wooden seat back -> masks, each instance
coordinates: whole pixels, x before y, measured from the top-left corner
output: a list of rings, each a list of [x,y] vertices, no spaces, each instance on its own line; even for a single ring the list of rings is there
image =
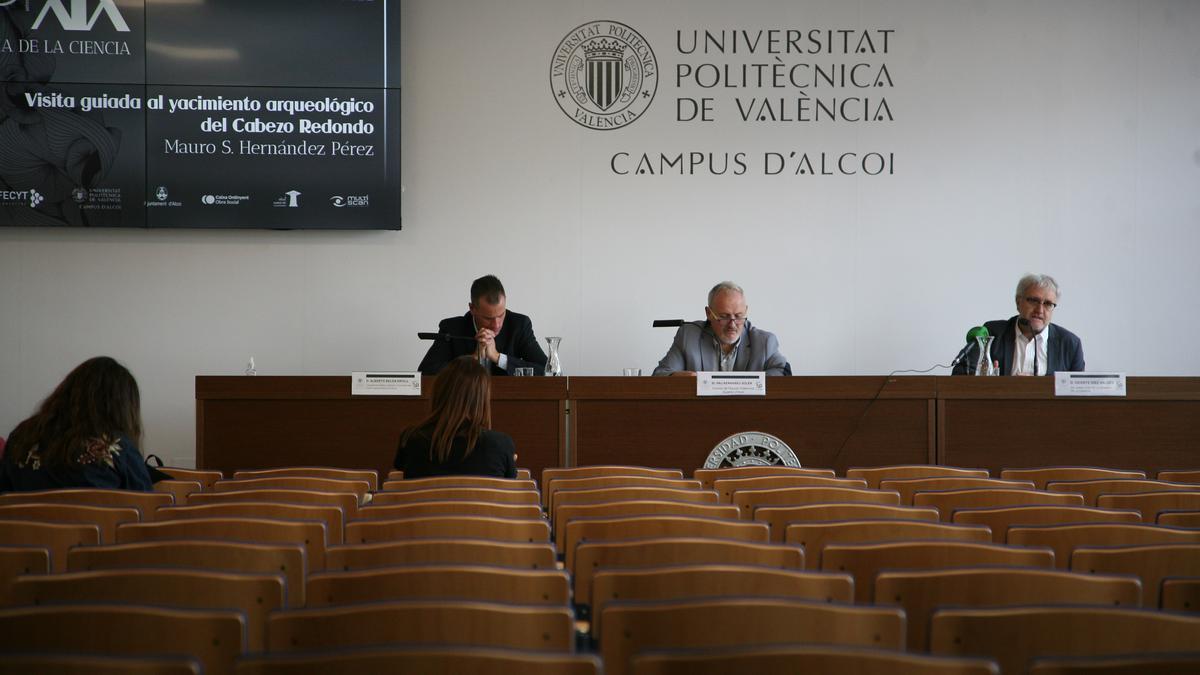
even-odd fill
[[[722,478],[714,482],[714,488],[718,493],[721,503],[731,504],[734,493],[740,490],[769,489],[801,487],[839,487],[861,489],[867,489],[866,480],[806,475],[769,475],[765,476],[738,478]]]
[[[558,517],[559,509],[564,506],[587,504],[614,503],[637,501],[658,501],[681,502],[716,505],[718,501],[717,492],[708,490],[648,487],[626,487],[625,486],[591,489],[573,489],[559,490],[556,494],[556,506],[550,512],[552,527],[556,530],[560,527]]]
[[[121,657],[95,654],[34,654],[24,653],[20,654],[7,654],[0,661],[0,675],[27,675],[31,673],[52,673],[56,675],[202,675],[202,667],[199,661],[184,656],[173,657],[151,656],[142,657],[130,656]]]
[[[100,543],[115,543],[116,527],[122,523],[141,521],[141,514],[138,509],[130,507],[105,507],[65,503],[14,503],[0,505],[0,521],[17,520],[71,524],[89,524],[98,526],[100,535]]]
[[[464,475],[430,477],[395,480],[387,480],[383,485],[383,490],[389,492],[457,487],[471,488],[513,489],[537,491],[538,487],[536,481],[486,476]]]
[[[274,476],[270,477],[241,479],[224,479],[214,483],[214,492],[271,489],[304,490],[318,492],[351,493],[356,495],[360,504],[364,503],[371,489],[370,483],[365,480],[349,480],[302,476]]]
[[[570,599],[570,584],[566,573],[560,570],[517,569],[476,565],[412,565],[384,569],[330,572],[311,575],[308,580],[307,596],[310,607],[396,600],[433,599],[490,602],[530,605],[568,606]]]
[[[371,506],[382,506],[417,502],[440,501],[480,501],[504,504],[531,504],[536,505],[540,503],[540,495],[536,490],[458,487],[443,487],[417,490],[393,491],[376,493],[371,500]]]
[[[1034,482],[976,477],[928,477],[924,478],[898,479],[885,479],[880,482],[879,489],[897,491],[901,498],[901,505],[912,505],[914,494],[918,492],[972,489],[1034,489]]]
[[[368,544],[357,544],[333,547],[327,551],[327,569],[332,571],[369,569],[399,565],[466,564],[540,570],[556,569],[555,549],[547,543],[533,544],[457,538],[431,538],[426,539]]]
[[[49,574],[50,570],[50,551],[44,547],[22,545],[16,546],[7,546],[0,546],[0,607],[10,605],[9,595],[10,585],[13,580],[22,575]]]
[[[440,500],[415,502],[399,504],[378,505],[372,504],[359,510],[357,516],[358,520],[380,520],[413,518],[431,516],[471,516],[518,519],[540,519],[543,514],[539,504],[506,504],[493,502],[462,500]]]
[[[1087,505],[1096,507],[1099,496],[1103,494],[1119,494],[1189,490],[1200,491],[1200,484],[1182,483],[1143,479],[1125,478],[1127,479],[1109,479],[1066,481],[1051,481],[1047,483],[1047,491],[1079,494],[1084,498]]]
[[[186,505],[191,494],[203,491],[203,485],[200,481],[190,480],[166,479],[154,483],[154,491],[160,493],[164,493],[172,495],[175,505]]]
[[[71,573],[104,570],[154,569],[181,569],[187,571],[205,571],[250,574],[279,574],[285,581],[284,607],[302,607],[305,603],[306,556],[303,546],[296,544],[267,544],[204,540],[187,541],[153,541],[73,549],[69,554],[67,568]]]
[[[325,525],[326,546],[344,543],[343,533],[345,517],[339,506],[266,502],[226,502],[187,506],[165,507],[159,509],[157,518],[159,522],[182,519],[213,518],[249,518],[298,521],[319,521]]]
[[[821,555],[827,545],[834,543],[870,543],[890,541],[939,540],[978,542],[991,542],[991,530],[985,526],[967,526],[917,520],[879,519],[871,520],[796,523],[786,526],[785,543],[801,546],[805,551],[806,569],[813,570],[821,569]]]
[[[1137,607],[1141,603],[1142,585],[1135,579],[1127,576],[1085,575],[1047,569],[986,567],[971,567],[933,570],[881,571],[875,580],[874,603],[878,605],[899,605],[905,610],[908,627],[907,648],[912,651],[928,651],[928,622],[935,610],[943,606],[976,607],[1015,605],[1087,605]]]
[[[610,518],[644,516],[686,516],[738,520],[737,509],[731,505],[655,500],[635,500],[619,502],[604,502],[592,504],[572,504],[560,505],[557,510],[559,525],[553,530],[556,548],[560,554],[564,552],[566,526],[575,518]]]
[[[1000,477],[1004,479],[1033,481],[1037,490],[1045,490],[1048,482],[1053,481],[1067,481],[1132,478],[1145,479],[1146,475],[1144,471],[1130,470],[1123,470],[1099,467],[1075,466],[1056,466],[1054,467],[1041,467],[1002,469]]]
[[[1162,544],[1114,547],[1077,547],[1072,554],[1070,565],[1071,571],[1089,574],[1128,574],[1141,579],[1143,590],[1143,606],[1150,608],[1160,607],[1160,593],[1163,580],[1170,577],[1200,577],[1200,544]]]
[[[813,487],[754,489],[738,490],[732,494],[732,503],[739,508],[740,517],[746,520],[753,520],[754,509],[765,506],[798,506],[835,503],[866,503],[896,506],[900,505],[900,495],[893,491],[884,491],[861,488],[831,487]]]
[[[620,487],[665,488],[685,490],[701,490],[700,481],[689,479],[631,475],[606,475],[584,478],[555,478],[544,485],[545,502],[551,511],[556,506],[555,495],[561,490],[584,490]]]
[[[724,479],[733,479],[772,476],[810,476],[836,478],[834,469],[789,467],[781,465],[770,465],[768,466],[755,466],[729,467],[713,469],[697,469],[693,471],[693,478],[700,481],[703,489],[714,489],[714,481]]]
[[[598,657],[591,654],[565,654],[473,647],[428,647],[408,645],[400,647],[378,647],[295,654],[274,654],[249,656],[239,660],[237,675],[357,675],[381,673],[433,673],[447,675],[461,673],[486,673],[490,675],[599,675],[603,672]]]
[[[1066,505],[1054,506],[1036,506],[1022,506],[958,509],[954,511],[953,522],[957,524],[970,524],[985,525],[991,528],[993,541],[999,543],[1006,543],[1008,529],[1013,526],[1022,525],[1042,525],[1096,522],[1140,522],[1140,515],[1135,510],[1104,509],[1091,507]]]
[[[729,673],[753,673],[757,675],[794,675],[798,673],[851,673],[861,675],[999,675],[999,670],[994,662],[982,659],[936,657],[925,655],[824,645],[787,644],[759,647],[738,647],[726,649],[681,650],[643,654],[633,658],[633,675],[725,675]]]
[[[941,477],[965,477],[988,478],[989,474],[986,469],[966,468],[924,464],[898,465],[875,467],[851,468],[847,469],[846,478],[861,478],[867,480],[870,489],[878,489],[881,481],[891,479],[907,479]]]
[[[341,509],[346,519],[355,517],[360,507],[357,494],[341,492],[326,492],[286,489],[263,489],[261,490],[237,490],[225,492],[210,492],[194,493],[189,496],[189,506],[196,506],[223,503],[265,502],[323,506],[335,506]]]
[[[755,508],[753,515],[755,521],[764,522],[771,527],[771,542],[783,542],[786,537],[786,532],[788,524],[830,521],[895,519],[900,520],[920,520],[932,522],[939,522],[939,515],[936,509],[927,507],[913,507],[863,503],[848,503],[846,504],[816,504],[804,506],[762,506]]]
[[[1159,525],[1195,529],[1200,528],[1200,510],[1189,510],[1185,511],[1159,511],[1154,523]]]
[[[361,481],[366,481],[371,491],[379,490],[379,477],[377,471],[370,469],[351,469],[332,467],[294,466],[265,469],[235,471],[232,477],[235,480],[281,477],[308,477],[338,480]]]
[[[1200,491],[1192,490],[1188,491],[1164,491],[1140,493],[1112,494],[1102,494],[1097,497],[1097,505],[1102,508],[1123,509],[1134,509],[1140,513],[1142,521],[1149,523],[1156,523],[1159,512],[1178,510],[1200,510]]]
[[[1159,471],[1155,478],[1160,481],[1187,483],[1200,483],[1200,469],[1188,469],[1186,470],[1167,470]]]
[[[1200,612],[1200,577],[1188,577],[1186,578],[1165,578],[1161,584],[1160,593],[1160,608],[1164,610],[1186,612]]]
[[[109,507],[135,508],[139,510],[144,521],[152,521],[157,507],[171,505],[175,501],[170,493],[102,489],[96,488],[72,488],[40,491],[0,493],[0,504],[29,503],[59,503]]]
[[[1134,523],[1086,523],[1082,524],[1039,526],[1018,526],[1010,527],[1007,541],[1010,545],[1051,547],[1055,552],[1056,566],[1062,569],[1070,569],[1072,552],[1078,547],[1129,546],[1176,543],[1181,544],[1200,544],[1200,530],[1192,530]]]
[[[158,469],[177,480],[194,481],[200,482],[202,486],[202,491],[211,491],[216,481],[221,480],[225,477],[222,472],[217,470],[208,470],[190,469],[178,467],[162,467]]]
[[[960,509],[983,508],[1029,505],[1065,505],[1084,506],[1084,498],[1078,495],[1028,489],[992,488],[970,488],[954,490],[918,492],[913,497],[913,505],[918,506],[931,506],[938,509],[943,521],[952,522],[954,512]]]
[[[548,543],[550,539],[550,527],[543,519],[516,519],[467,516],[428,516],[424,517],[393,520],[355,520],[346,525],[346,542],[350,544],[364,544],[418,538],[438,538],[457,537],[528,543]]]
[[[78,546],[97,546],[100,542],[100,527],[92,524],[71,524],[30,521],[9,521],[0,523],[0,547],[23,546],[39,547],[49,552],[50,572],[57,573],[66,571],[68,550]]]
[[[119,543],[130,543],[148,541],[187,540],[209,540],[251,543],[286,544],[299,544],[305,547],[309,571],[322,571],[324,567],[326,534],[324,523],[317,521],[292,521],[251,518],[209,518],[181,519],[150,523],[127,524],[119,526],[117,539]]]
[[[564,537],[565,563],[566,569],[574,569],[574,556],[576,548],[583,542],[597,541],[674,538],[711,538],[763,543],[769,542],[769,528],[764,524],[738,520],[669,515],[665,516],[643,516],[608,518],[579,518],[566,523]]]

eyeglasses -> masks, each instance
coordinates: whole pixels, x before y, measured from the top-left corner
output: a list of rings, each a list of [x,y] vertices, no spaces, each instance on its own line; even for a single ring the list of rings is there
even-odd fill
[[[1037,297],[1024,296],[1023,301],[1032,306],[1036,306],[1041,305],[1044,309],[1051,310],[1055,309],[1057,307],[1057,303]]]
[[[728,324],[732,323],[738,325],[743,324],[747,318],[745,314],[735,315],[718,315],[710,313],[710,318],[711,320],[719,323]]]

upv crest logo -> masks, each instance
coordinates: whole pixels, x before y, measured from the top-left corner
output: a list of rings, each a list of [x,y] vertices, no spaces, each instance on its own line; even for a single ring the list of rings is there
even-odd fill
[[[561,110],[576,123],[593,130],[613,130],[629,125],[642,116],[650,105],[656,92],[659,72],[656,58],[650,45],[636,30],[622,23],[604,20],[590,22],[574,28],[556,47],[550,64],[550,83],[552,93]]]

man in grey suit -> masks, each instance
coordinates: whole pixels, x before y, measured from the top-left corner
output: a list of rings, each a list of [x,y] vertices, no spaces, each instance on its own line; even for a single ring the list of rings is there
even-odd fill
[[[685,323],[678,329],[671,347],[655,369],[653,375],[671,375],[694,376],[697,371],[763,371],[768,375],[790,375],[790,367],[786,358],[780,353],[776,336],[770,332],[753,327],[747,318],[748,309],[742,288],[733,282],[723,281],[710,289],[706,311],[707,320]]]

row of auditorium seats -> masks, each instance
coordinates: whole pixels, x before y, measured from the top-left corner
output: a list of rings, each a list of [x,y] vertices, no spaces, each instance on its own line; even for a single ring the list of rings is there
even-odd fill
[[[631,673],[778,672],[948,673],[1183,672],[1200,664],[1200,471],[1143,473],[1081,467],[1006,470],[996,479],[983,470],[930,465],[847,470],[768,467],[683,471],[637,467],[546,468],[539,480],[460,477],[407,480],[394,472],[380,482],[375,472],[315,467],[239,472],[227,479],[218,472],[174,469],[156,494],[74,489],[0,496],[0,672],[268,673],[411,672]],[[1113,656],[1094,666],[1046,662],[1045,656]],[[83,652],[78,664],[53,666],[49,652]]]

